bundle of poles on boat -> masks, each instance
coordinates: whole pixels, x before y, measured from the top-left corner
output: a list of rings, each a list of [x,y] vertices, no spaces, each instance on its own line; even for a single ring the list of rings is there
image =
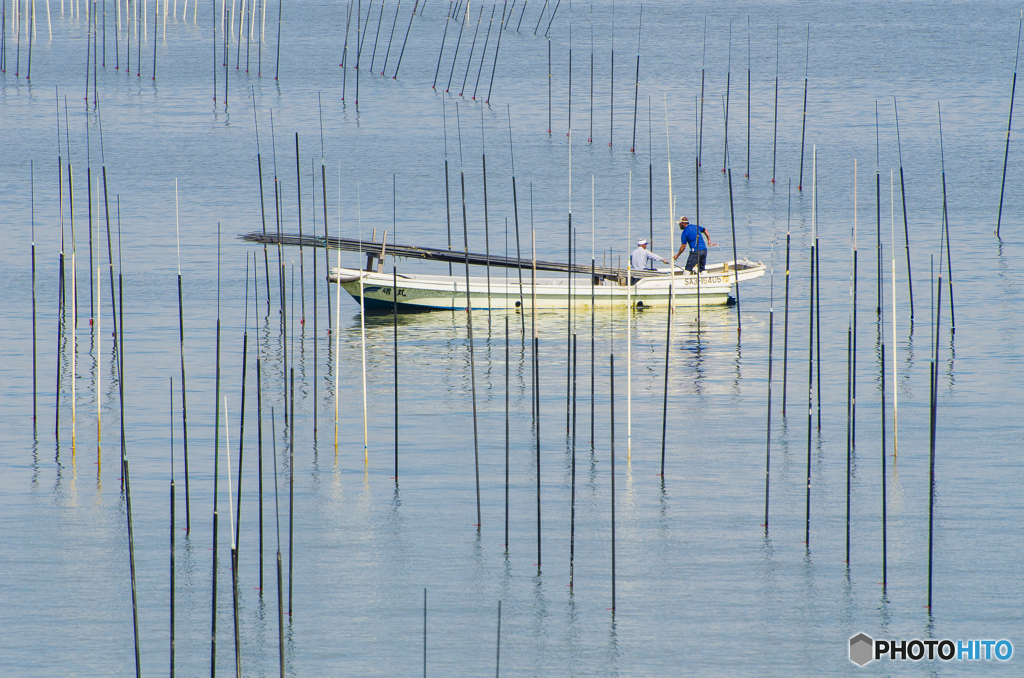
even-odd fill
[[[386,232],[381,241],[293,234],[268,234],[253,232],[239,237],[246,241],[265,244],[323,248],[366,255],[366,263],[362,270],[337,266],[330,269],[329,280],[342,286],[357,302],[361,301],[369,309],[379,308],[391,310],[396,299],[399,307],[405,310],[419,310],[465,308],[493,309],[594,307],[599,308],[666,307],[672,297],[676,306],[713,306],[734,304],[733,286],[765,275],[765,264],[746,260],[724,262],[710,265],[698,275],[680,269],[631,270],[625,268],[556,262],[434,248],[386,243]],[[399,274],[385,270],[384,262],[387,256],[486,267],[487,276],[449,275]],[[515,278],[492,278],[489,273],[491,267],[518,269]],[[564,277],[537,277],[538,272],[568,274]],[[588,276],[574,280],[573,275]]]

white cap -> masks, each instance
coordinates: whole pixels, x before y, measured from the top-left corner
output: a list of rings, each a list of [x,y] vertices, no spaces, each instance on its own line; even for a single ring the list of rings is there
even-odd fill
[[[642,238],[637,240],[637,245],[639,246],[643,246],[648,244],[647,240]]]

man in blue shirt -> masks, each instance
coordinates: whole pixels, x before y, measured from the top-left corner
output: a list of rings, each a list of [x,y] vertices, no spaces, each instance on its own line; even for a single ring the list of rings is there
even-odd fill
[[[679,222],[679,226],[682,231],[680,248],[672,259],[676,261],[689,244],[691,250],[685,266],[686,271],[692,274],[699,261],[699,271],[706,271],[707,245],[715,246],[719,243],[711,243],[709,234],[706,229],[696,224],[689,224],[688,219],[684,215]]]

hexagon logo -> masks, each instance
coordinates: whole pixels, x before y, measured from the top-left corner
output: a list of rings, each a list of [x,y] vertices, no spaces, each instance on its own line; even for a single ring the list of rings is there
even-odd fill
[[[849,659],[859,666],[863,666],[873,660],[873,648],[874,642],[872,638],[863,633],[860,633],[850,638],[849,645]]]

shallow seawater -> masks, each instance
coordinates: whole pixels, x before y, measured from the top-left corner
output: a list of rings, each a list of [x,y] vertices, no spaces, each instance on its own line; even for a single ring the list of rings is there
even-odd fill
[[[107,3],[105,57],[85,103],[86,20],[55,4],[37,5],[30,85],[24,29],[19,55],[8,6],[7,72],[0,76],[0,206],[6,286],[0,328],[0,592],[8,618],[0,638],[2,665],[16,675],[126,675],[135,666],[126,505],[118,465],[122,427],[130,471],[141,666],[146,676],[169,670],[170,480],[176,481],[175,667],[184,676],[210,671],[215,451],[218,495],[217,671],[235,670],[230,546],[239,542],[239,635],[244,675],[277,674],[278,515],[284,584],[286,669],[290,675],[413,675],[423,670],[424,593],[427,588],[427,671],[432,675],[481,675],[495,669],[498,601],[502,602],[500,669],[504,675],[792,675],[1013,673],[1017,661],[849,663],[849,637],[1023,640],[1020,565],[1022,397],[1021,289],[1011,266],[1023,255],[1024,169],[1016,136],[1011,137],[1001,233],[995,236],[1019,8],[1004,3],[645,5],[636,85],[638,3],[561,7],[543,40],[553,4],[527,3],[520,30],[503,31],[492,90],[489,80],[502,6],[488,40],[485,5],[471,65],[466,64],[480,8],[473,4],[454,68],[455,23],[438,64],[447,7],[421,2],[402,51],[411,6],[404,2],[388,49],[395,4],[372,4],[360,75],[341,69],[347,6],[307,2],[283,6],[278,80],[276,6],[267,6],[266,41],[232,42],[225,109],[223,67],[215,71],[211,7],[158,24],[156,81],[152,80],[153,16],[147,13],[141,68],[125,74],[124,31],[115,51],[115,5]],[[275,228],[275,175],[283,229],[323,234],[325,188],[328,233],[440,247],[527,256],[564,261],[571,235],[576,262],[617,263],[643,235],[666,257],[671,236],[668,161],[676,215],[696,218],[694,171],[700,148],[700,222],[711,232],[713,262],[744,256],[767,263],[773,273],[743,287],[735,307],[677,312],[669,332],[665,311],[538,312],[539,421],[531,410],[533,317],[485,311],[464,312],[400,314],[384,314],[365,317],[365,429],[362,325],[358,303],[326,286],[323,250],[267,249],[237,239],[242,233]],[[936,346],[930,316],[940,269],[943,277],[939,331],[932,610],[927,610],[929,499],[929,370]],[[850,558],[847,564],[847,350],[854,223],[857,253],[856,443],[850,458]],[[821,345],[808,424],[809,279],[812,214],[818,222]],[[114,271],[123,273],[124,416],[112,340],[106,205]],[[188,418],[188,533],[186,523],[177,279],[181,270]],[[615,607],[612,614],[611,445],[615,444]],[[401,272],[446,273],[446,265],[387,258]],[[885,472],[888,586],[882,588],[882,468]],[[942,234],[944,164],[954,308]],[[63,232],[68,306],[58,313],[59,255]],[[766,437],[771,445],[769,530],[764,530]],[[724,101],[728,83],[731,183],[725,172]],[[902,163],[912,270],[908,276],[901,193]],[[805,58],[807,54],[807,122],[800,184]],[[804,544],[810,468],[810,544]],[[569,539],[575,452],[574,541]],[[399,477],[395,475],[396,370]],[[480,523],[478,530],[475,456],[479,459]],[[786,230],[791,234],[787,315]],[[284,397],[294,369],[294,411]],[[538,439],[541,525],[538,568]],[[569,344],[576,334],[575,387]],[[33,340],[33,226],[36,320]],[[898,147],[892,97],[900,107]]]

